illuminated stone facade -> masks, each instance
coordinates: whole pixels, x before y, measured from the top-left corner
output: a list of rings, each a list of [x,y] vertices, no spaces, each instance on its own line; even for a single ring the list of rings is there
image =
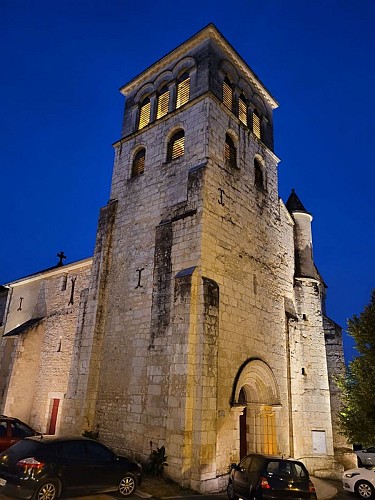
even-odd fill
[[[64,266],[57,266],[12,282],[5,287],[3,295],[4,313],[0,320],[0,333],[3,337],[0,343],[0,412],[20,419],[31,424],[38,430],[44,433],[54,430],[58,433],[69,377],[74,339],[76,338],[80,311],[84,297],[84,290],[88,288],[92,258]],[[55,417],[51,417],[54,402],[57,410]]]
[[[146,460],[152,448],[165,446],[168,458],[167,474],[182,484],[206,492],[225,488],[228,465],[252,450],[301,458],[312,472],[332,467],[341,459],[336,448],[344,446],[333,420],[340,400],[331,379],[343,363],[341,330],[323,314],[325,285],[316,268],[312,256],[311,217],[293,191],[286,205],[278,198],[277,157],[273,151],[273,111],[278,104],[261,82],[212,24],[143,72],[120,90],[127,98],[121,139],[115,143],[115,159],[110,202],[101,212],[91,273],[83,298],[72,350],[68,386],[59,423],[59,433],[86,430],[99,433],[100,439],[118,451]]]

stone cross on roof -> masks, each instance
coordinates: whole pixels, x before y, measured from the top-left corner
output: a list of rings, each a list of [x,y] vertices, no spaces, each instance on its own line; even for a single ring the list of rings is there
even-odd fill
[[[63,260],[67,258],[66,257],[63,251],[61,251],[61,252],[57,254],[57,258],[58,256],[60,260],[59,261],[57,265],[58,266],[62,266],[63,264]]]

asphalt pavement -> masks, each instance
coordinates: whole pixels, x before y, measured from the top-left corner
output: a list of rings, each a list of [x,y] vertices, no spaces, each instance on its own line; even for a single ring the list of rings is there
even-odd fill
[[[349,498],[352,496],[348,493],[344,492],[342,497],[342,492],[338,491],[340,489],[337,482],[336,485],[331,482],[319,478],[311,477],[311,478],[316,490],[318,500],[329,500],[335,498]],[[201,500],[219,500],[227,498],[225,492],[219,494],[201,495],[197,494],[193,496],[186,495],[162,497],[165,498],[172,499],[183,498],[184,500],[195,499],[199,496]],[[102,494],[100,495],[95,495],[76,497],[74,500],[109,500],[117,498],[114,494]],[[148,493],[144,492],[140,488],[133,496],[134,500],[135,498],[145,500],[153,497]],[[0,494],[0,500],[9,500],[11,498]],[[67,498],[63,500],[73,500],[71,497]]]

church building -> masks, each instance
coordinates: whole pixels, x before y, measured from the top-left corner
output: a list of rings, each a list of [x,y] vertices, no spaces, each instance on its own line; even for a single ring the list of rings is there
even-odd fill
[[[341,400],[333,379],[344,364],[341,328],[325,315],[326,285],[314,262],[312,243],[312,216],[293,190],[285,204],[278,196],[278,158],[274,152],[273,111],[279,105],[254,72],[213,25],[209,25],[119,89],[126,99],[121,136],[114,144],[115,156],[110,201],[100,212],[94,258],[67,265],[61,265],[3,286],[0,292],[0,309],[3,313],[0,353],[0,412],[19,417],[43,431],[60,434],[87,431],[98,434],[100,440],[118,452],[146,461],[151,448],[165,446],[168,463],[166,474],[179,483],[202,492],[220,491],[226,487],[228,466],[252,451],[295,457],[303,461],[312,473],[344,464],[345,439],[339,434],[335,417]],[[22,399],[21,391],[28,392],[27,402]]]

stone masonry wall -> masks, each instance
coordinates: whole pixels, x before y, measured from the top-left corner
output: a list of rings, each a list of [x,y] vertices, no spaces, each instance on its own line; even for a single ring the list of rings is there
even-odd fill
[[[340,390],[336,382],[336,378],[345,371],[345,365],[342,334],[342,328],[324,315],[323,319],[326,347],[329,384],[332,415],[332,420],[333,440],[335,456],[336,460],[343,466],[345,470],[356,467],[357,463],[356,455],[353,452],[352,446],[340,432],[340,428],[337,418],[341,405]]]
[[[44,318],[37,324],[18,335],[11,357],[7,359],[9,372],[7,397],[4,403],[4,411],[10,415],[17,416],[43,432],[47,431],[51,408],[51,399],[60,399],[60,413],[67,386],[78,312],[79,298],[83,289],[87,287],[91,268],[91,260],[72,265],[53,269],[11,284],[12,292],[8,307],[7,321],[5,327],[5,332],[10,332],[16,325],[20,325],[33,318]],[[9,343],[10,339],[3,339],[3,343]]]
[[[107,281],[111,257],[112,232],[116,214],[117,205],[116,201],[110,201],[107,206],[101,209],[98,226],[94,256],[88,289],[82,294],[73,346],[73,355],[70,367],[69,379],[60,428],[62,433],[66,432],[79,434],[84,431],[97,432],[95,425],[95,419],[96,403],[103,337],[106,323],[104,305],[107,292]]]
[[[229,403],[234,379],[241,365],[249,358],[258,357],[271,366],[279,386],[281,400],[286,401],[286,360],[284,294],[292,295],[292,281],[282,281],[285,277],[290,278],[289,267],[294,253],[281,245],[285,230],[281,223],[277,193],[277,160],[267,148],[227,113],[223,104],[214,100],[209,103],[210,159],[207,167],[205,189],[202,252],[202,274],[218,282],[220,289],[220,331],[218,339],[218,372],[217,385],[218,389],[217,408],[201,425],[211,430],[212,443],[216,442],[216,428],[228,426],[226,422],[232,418]],[[227,441],[216,443],[221,455],[211,459],[211,478],[226,472],[229,458],[238,459],[231,454],[237,428],[233,427],[232,435],[228,432],[222,437]],[[225,136],[229,131],[236,139],[237,149],[237,168],[228,168],[224,162],[224,150]],[[284,435],[288,436],[287,406],[282,406],[278,431],[278,452],[287,454],[289,450]],[[260,190],[254,186],[254,158],[258,154],[264,161],[265,190]],[[289,224],[288,234],[292,236],[292,228]],[[220,199],[220,190],[224,195]]]
[[[169,402],[186,387],[186,357],[188,353],[183,344],[175,345],[174,329],[169,321],[173,311],[168,312],[174,297],[174,280],[177,273],[199,264],[200,218],[200,166],[205,163],[205,139],[206,108],[203,100],[197,100],[193,108],[189,102],[180,113],[172,113],[152,126],[123,140],[117,147],[111,197],[118,202],[116,221],[113,233],[112,262],[108,277],[108,295],[104,305],[107,322],[102,352],[95,425],[99,427],[100,438],[119,451],[146,458],[150,451],[150,441],[154,447],[166,444],[166,429],[173,424],[174,446],[184,447],[185,402],[178,411],[178,417],[171,418]],[[181,127],[185,130],[185,156],[166,163],[167,142],[173,131]],[[131,179],[131,165],[135,149],[142,144],[146,146],[145,173]],[[169,455],[170,471],[180,460],[180,455]],[[188,334],[190,324],[179,326]],[[119,430],[113,435],[114,425]],[[171,376],[177,372],[182,376]]]
[[[314,280],[297,278],[295,288],[298,318],[290,329],[291,355],[293,427],[295,456],[302,459],[312,474],[317,469],[332,468],[334,452],[332,438],[332,424],[328,376],[321,305],[321,285]]]

